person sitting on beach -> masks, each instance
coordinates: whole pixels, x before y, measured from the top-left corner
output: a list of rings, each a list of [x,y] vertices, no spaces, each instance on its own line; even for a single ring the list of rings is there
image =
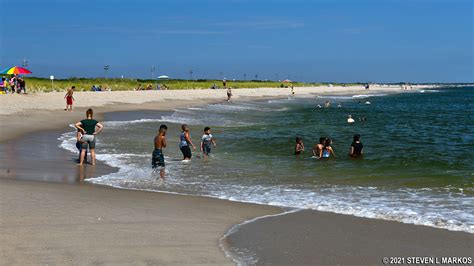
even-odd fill
[[[79,153],[78,163],[79,162],[80,162],[81,155],[82,151],[82,145],[83,143],[82,138],[83,134],[82,134],[81,130],[77,129],[76,136],[76,148],[78,149]],[[85,154],[84,162],[87,163],[87,150]]]
[[[179,144],[180,149],[183,155],[183,160],[191,160],[192,155],[190,147],[190,145],[192,146],[195,151],[196,149],[195,145],[192,142],[190,137],[189,128],[186,124],[182,124],[182,131],[180,135]]]
[[[353,141],[351,145],[350,152],[349,156],[353,158],[361,157],[363,154],[363,145],[360,140],[361,138],[362,137],[358,134],[355,134],[353,137]]]
[[[231,102],[231,100],[232,96],[233,96],[231,87],[230,86],[227,90],[227,102]]]
[[[312,152],[313,152],[313,156],[317,158],[320,158],[320,154],[324,147],[325,141],[326,141],[326,137],[320,137],[319,139],[319,143],[314,145]]]
[[[299,155],[304,152],[305,148],[304,147],[303,139],[301,137],[297,137],[296,139],[295,150],[295,155]]]
[[[82,148],[80,161],[78,165],[82,165],[84,160],[87,148],[89,148],[91,155],[92,161],[92,165],[95,165],[96,161],[95,148],[96,141],[95,136],[100,133],[103,129],[103,125],[96,120],[93,119],[93,110],[89,108],[86,112],[86,119],[80,121],[75,124],[75,127],[81,131],[83,135],[81,139],[82,141]]]
[[[72,112],[73,108],[73,103],[75,100],[73,96],[74,91],[75,87],[76,86],[72,86],[71,89],[68,89],[66,95],[64,97],[66,100],[66,108],[63,110],[67,111]]]
[[[152,84],[149,84],[146,88],[146,90],[153,90]]]
[[[165,178],[165,163],[163,151],[163,148],[166,148],[167,144],[166,143],[166,137],[167,129],[168,129],[166,125],[162,124],[160,126],[158,134],[155,136],[154,141],[154,150],[152,154],[152,168],[154,171],[159,168],[160,172],[160,178],[164,180]]]
[[[355,121],[352,117],[351,115],[348,115],[347,123],[354,123]]]
[[[332,141],[331,139],[327,138],[325,141],[323,149],[320,151],[319,158],[329,158],[331,155],[335,157],[335,154],[333,148],[331,147]]]
[[[208,157],[211,152],[211,146],[216,146],[216,144],[213,137],[211,133],[211,128],[209,127],[205,127],[204,130],[204,135],[202,136],[201,143],[201,152],[203,153],[203,157],[205,158]]]

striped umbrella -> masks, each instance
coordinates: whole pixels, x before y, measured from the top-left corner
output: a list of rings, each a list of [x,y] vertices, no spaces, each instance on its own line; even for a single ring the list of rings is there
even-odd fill
[[[32,72],[25,68],[20,67],[16,66],[13,67],[9,68],[8,68],[4,70],[1,72],[0,73],[1,74],[13,75],[18,74],[31,74]]]

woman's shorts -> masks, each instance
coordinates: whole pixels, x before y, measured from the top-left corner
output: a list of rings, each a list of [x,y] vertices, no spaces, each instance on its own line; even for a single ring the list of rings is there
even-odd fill
[[[85,134],[87,135],[83,135],[81,139],[82,143],[82,149],[87,149],[89,146],[89,149],[94,149],[95,147],[96,142],[95,139],[95,135],[89,135]]]
[[[182,146],[180,149],[182,153],[184,158],[191,158],[192,156],[191,150],[189,146]]]

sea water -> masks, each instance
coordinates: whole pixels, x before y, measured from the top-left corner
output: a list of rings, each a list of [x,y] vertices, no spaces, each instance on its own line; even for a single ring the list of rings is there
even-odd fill
[[[121,170],[87,181],[122,188],[206,196],[245,202],[304,209],[311,209],[430,226],[474,233],[474,87],[442,88],[391,95],[370,95],[291,97],[284,99],[249,102],[222,103],[177,110],[165,114],[154,112],[137,112],[130,114],[116,114],[104,122],[105,130],[98,138],[97,145],[98,159]],[[196,151],[191,162],[183,162],[178,146],[179,127],[183,122],[190,126],[192,139],[198,147],[204,126],[210,126],[217,143],[209,159],[201,159]],[[151,157],[154,137],[161,123],[168,124],[168,146],[164,151],[166,162],[166,181],[162,182],[151,170]],[[332,138],[336,157],[328,160],[312,159],[311,148],[322,136]],[[365,155],[363,159],[351,159],[347,156],[354,134],[361,134]],[[75,137],[73,131],[61,135],[61,147],[75,152]],[[303,137],[306,150],[299,158],[294,155],[295,137]],[[357,121],[350,125],[345,121],[350,113]],[[332,103],[331,108],[319,108],[326,100]],[[365,116],[365,121],[358,120]]]

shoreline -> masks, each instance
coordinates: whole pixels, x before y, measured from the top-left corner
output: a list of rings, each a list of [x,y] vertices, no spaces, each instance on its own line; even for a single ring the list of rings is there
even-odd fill
[[[69,124],[83,118],[87,108],[93,108],[95,118],[101,120],[106,112],[149,110],[160,111],[168,111],[178,108],[182,108],[222,102],[226,100],[226,90],[220,90],[200,89],[202,90],[137,91],[86,92],[77,92],[73,95],[76,99],[73,112],[63,111],[65,102],[63,92],[37,93],[25,95],[0,95],[0,113],[4,114],[0,119],[0,124],[7,125],[0,128],[0,143],[20,137],[27,133],[64,128]],[[356,93],[363,94],[391,93],[407,93],[426,88],[433,88],[433,86],[419,85],[408,91],[402,90],[397,86],[374,86],[369,90],[365,90],[362,86],[344,87],[295,87],[295,97],[310,97],[324,94],[343,95]],[[291,96],[290,88],[259,88],[257,89],[235,89],[233,99],[238,101],[252,99],[271,99]]]
[[[213,98],[185,100],[178,99],[149,102],[138,104],[106,104],[94,109],[101,109],[97,114],[97,118],[102,118],[107,113],[148,110],[159,111],[171,111],[176,108],[182,108],[215,103],[224,101],[222,97],[218,98]],[[36,112],[28,117],[33,120],[40,120],[45,117],[48,120],[55,119],[56,123],[50,124],[40,130],[47,135],[52,130],[66,129],[68,124],[63,123],[60,127],[60,123],[67,119],[82,118],[85,108],[81,107],[73,113],[66,113],[67,117],[61,109],[59,112],[43,110]],[[233,220],[231,224],[227,224],[224,230],[220,231],[214,246],[219,247],[219,238],[227,234],[226,232],[235,226],[242,228],[241,223],[243,222],[246,227],[248,220],[258,223],[267,218],[271,218],[275,213],[277,217],[288,215],[279,207],[264,205],[257,205],[261,208],[258,216],[244,216],[247,218],[239,221]],[[314,97],[318,95],[351,95],[355,93],[362,94],[393,93],[405,93],[407,91],[388,89],[366,91],[352,88],[354,90],[344,90],[326,93],[320,93],[309,90],[307,94],[296,95],[306,97]],[[257,204],[239,202],[199,196],[175,194],[159,192],[136,191],[136,193],[145,193],[168,194],[172,202],[174,197],[192,198],[188,200],[190,201],[196,198],[203,198],[217,201],[224,206],[228,204],[239,204],[240,211],[247,214],[246,209]],[[238,101],[259,100],[281,98],[288,97],[288,94],[264,95],[250,95],[238,97]],[[18,131],[15,138],[9,139],[0,137],[0,143],[11,142],[17,142],[21,140],[23,136],[30,134],[34,135],[38,134],[36,128],[25,128],[28,130]],[[121,189],[88,183],[88,186],[99,187],[120,191],[132,191],[127,189]],[[377,223],[385,220],[371,219]],[[354,217],[349,215],[345,215],[337,214],[343,217]],[[2,179],[1,186],[6,185]],[[311,212],[320,213],[319,211],[310,210]],[[407,226],[417,226],[410,224],[404,224]],[[102,173],[106,173],[112,170],[109,169]],[[35,187],[35,185],[28,184],[27,186]],[[177,205],[178,209],[184,205]],[[295,222],[302,222],[300,218]],[[247,233],[245,238],[251,237]],[[429,228],[435,230],[443,230],[434,228]],[[14,187],[19,186],[15,182]],[[68,150],[63,152],[71,153]],[[26,122],[20,118],[21,122]],[[193,219],[192,216],[187,219]],[[67,209],[63,211],[69,212]],[[208,209],[208,206],[203,209]],[[120,194],[122,192],[115,192]],[[215,260],[218,260],[216,256]]]

